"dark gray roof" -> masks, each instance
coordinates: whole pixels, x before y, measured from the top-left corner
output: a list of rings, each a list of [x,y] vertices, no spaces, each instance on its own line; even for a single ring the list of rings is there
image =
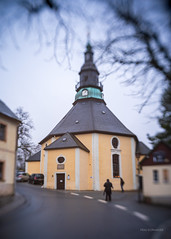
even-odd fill
[[[124,126],[121,122],[108,108],[103,100],[87,99],[83,99],[85,100],[78,100],[71,109],[64,117],[54,128],[49,134],[49,135],[40,142],[41,143],[45,142],[48,139],[55,135],[62,135],[67,132],[75,134],[85,133],[92,132],[98,132],[112,134],[131,136],[136,137],[133,133]]]
[[[89,152],[88,148],[83,144],[82,143],[77,137],[69,133],[64,134],[62,137],[59,138],[51,144],[49,146],[45,147],[45,150],[59,149],[68,148],[80,148],[86,151],[87,152]]]
[[[17,117],[9,108],[10,107],[7,107],[5,103],[1,100],[0,101],[0,114],[2,114],[10,118],[15,120],[20,121]]]
[[[136,153],[139,153],[141,155],[148,155],[150,151],[150,150],[143,142],[139,141],[137,145],[137,148]]]
[[[28,158],[29,159],[25,161],[28,162],[40,161],[41,153],[41,151],[38,152]]]

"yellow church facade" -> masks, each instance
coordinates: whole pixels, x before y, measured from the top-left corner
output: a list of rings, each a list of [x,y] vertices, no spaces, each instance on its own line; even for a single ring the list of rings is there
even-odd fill
[[[71,190],[103,190],[104,183],[108,178],[112,183],[115,190],[120,190],[120,176],[125,181],[124,190],[136,190],[138,186],[137,181],[137,174],[138,162],[136,155],[142,156],[144,153],[140,143],[135,135],[121,123],[117,117],[108,109],[104,100],[103,91],[103,87],[98,78],[99,73],[93,61],[93,54],[91,45],[88,42],[86,50],[84,63],[79,73],[80,79],[76,87],[76,94],[73,106],[70,110],[63,118],[41,142],[41,151],[38,156],[26,161],[27,173],[40,173],[44,174],[44,188]]]
[[[40,172],[44,174],[45,180],[44,187],[54,189],[58,189],[58,175],[63,174],[64,176],[62,184],[64,186],[60,189],[72,190],[103,190],[103,185],[108,177],[113,184],[115,190],[120,190],[120,177],[124,178],[125,184],[125,190],[134,190],[137,188],[136,167],[137,167],[136,162],[135,152],[136,148],[136,143],[135,139],[131,137],[127,137],[94,133],[92,134],[81,134],[75,136],[91,151],[87,152],[80,148],[70,148],[62,149],[44,150],[47,145],[51,144],[54,139],[54,137],[43,144],[42,145],[40,165]],[[119,159],[119,175],[115,176],[113,175],[114,171],[113,162],[113,155],[118,155]],[[112,144],[112,139],[117,137],[119,144],[117,148],[114,148]],[[65,160],[63,163],[59,163],[57,159],[62,156]]]

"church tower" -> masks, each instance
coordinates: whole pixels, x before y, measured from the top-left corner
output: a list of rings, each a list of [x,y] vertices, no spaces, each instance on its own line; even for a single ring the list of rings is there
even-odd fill
[[[99,99],[103,99],[103,95],[102,90],[103,92],[103,87],[98,78],[99,74],[99,73],[93,61],[93,52],[90,43],[88,43],[86,47],[86,51],[84,55],[84,63],[79,73],[80,77],[80,81],[77,84],[75,88],[77,93],[75,98],[76,102],[78,99],[93,98]]]
[[[92,46],[88,42],[84,56],[84,62],[79,73],[79,81],[75,87],[76,91],[75,100],[72,107],[66,115],[62,119],[40,143],[42,147],[41,151],[40,168],[40,172],[44,174],[44,188],[75,190],[103,190],[103,185],[107,178],[112,182],[116,190],[120,190],[120,176],[126,181],[125,190],[133,190],[137,188],[136,171],[137,166],[136,155],[136,151],[138,140],[136,136],[128,129],[121,122],[110,110],[107,106],[103,98],[103,87],[99,80],[99,73],[93,59],[93,53]],[[32,162],[28,162],[28,173],[36,173]]]

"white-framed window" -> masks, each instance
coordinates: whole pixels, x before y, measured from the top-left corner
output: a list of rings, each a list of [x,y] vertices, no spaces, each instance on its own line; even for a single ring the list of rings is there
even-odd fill
[[[117,154],[112,154],[112,174],[113,178],[120,177],[120,164],[119,155]]]
[[[159,183],[159,174],[158,170],[153,170],[153,182],[155,183]]]
[[[64,156],[60,155],[61,156],[58,156],[56,160],[58,164],[64,164],[66,160]]]
[[[112,147],[115,149],[119,149],[120,145],[120,141],[119,141],[118,137],[114,136],[111,140]]]

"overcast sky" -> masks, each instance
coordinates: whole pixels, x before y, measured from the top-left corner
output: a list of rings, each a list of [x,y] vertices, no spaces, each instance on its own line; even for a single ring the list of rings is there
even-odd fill
[[[67,64],[62,65],[58,65],[54,59],[49,60],[50,56],[48,49],[43,50],[37,53],[36,50],[38,46],[29,40],[27,41],[18,38],[19,48],[18,50],[9,39],[8,48],[4,49],[2,56],[3,64],[6,68],[6,70],[0,68],[0,78],[1,80],[0,95],[1,100],[5,102],[10,109],[15,112],[16,108],[20,106],[29,113],[35,128],[32,132],[32,137],[35,144],[39,143],[53,128],[64,116],[72,106],[76,92],[75,91],[75,85],[79,78],[78,72],[84,61],[84,56],[85,46],[78,47],[71,61],[72,69],[68,69]],[[113,75],[103,82],[104,86],[104,98],[108,107],[130,131],[136,134],[139,140],[150,146],[149,142],[146,136],[148,133],[152,135],[159,131],[157,120],[149,118],[149,115],[153,116],[155,107],[155,104],[145,109],[140,115],[136,106],[140,101],[130,95],[131,87],[123,86]],[[84,43],[86,44],[86,33]],[[96,52],[93,57],[96,58]]]
[[[32,132],[32,138],[35,144],[39,143],[55,126],[65,115],[70,109],[75,98],[75,86],[79,79],[79,72],[81,67],[84,62],[84,54],[87,41],[87,26],[80,23],[77,25],[75,21],[75,30],[79,31],[79,36],[73,45],[72,56],[70,59],[70,67],[67,61],[62,64],[58,64],[53,56],[54,45],[40,45],[40,41],[35,38],[34,33],[28,35],[23,33],[20,27],[15,28],[15,32],[6,35],[3,39],[3,47],[1,47],[0,62],[0,98],[11,110],[15,112],[16,108],[20,106],[29,113],[35,128]],[[158,104],[153,104],[147,107],[139,115],[137,105],[142,103],[142,99],[134,98],[131,94],[132,87],[125,87],[114,73],[108,77],[103,83],[104,87],[104,99],[108,107],[119,119],[127,128],[137,135],[138,139],[151,147],[146,134],[154,135],[160,130],[156,118],[154,118]],[[99,26],[91,27],[91,41],[96,40],[99,35],[103,37],[101,29],[101,23]],[[104,70],[102,65],[98,66],[99,73]],[[96,61],[97,55],[94,50],[94,58]],[[60,56],[64,53],[60,52]]]

